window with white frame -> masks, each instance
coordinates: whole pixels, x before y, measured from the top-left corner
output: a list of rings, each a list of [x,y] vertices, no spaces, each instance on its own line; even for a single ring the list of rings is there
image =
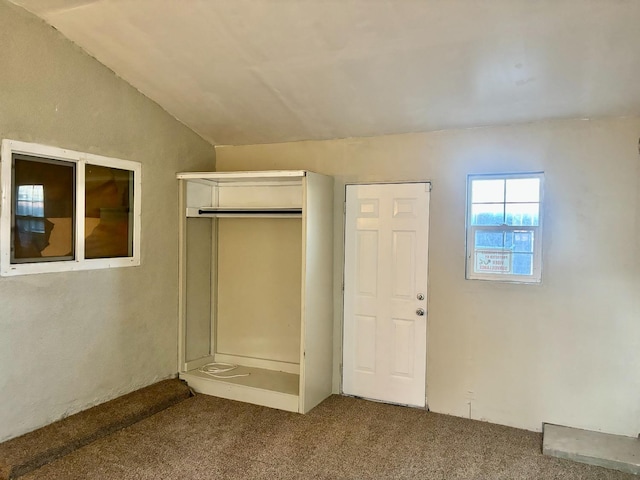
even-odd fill
[[[543,173],[523,173],[515,174],[469,175],[467,189],[467,238],[466,279],[476,279],[531,283],[539,283],[541,279],[541,263]]]
[[[100,156],[47,146],[10,140],[2,140],[0,180],[3,192],[0,219],[0,275],[5,276],[63,271],[140,265],[140,197],[141,163]]]

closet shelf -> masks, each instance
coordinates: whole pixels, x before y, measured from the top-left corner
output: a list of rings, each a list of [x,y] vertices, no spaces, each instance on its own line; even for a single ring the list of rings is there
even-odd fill
[[[250,182],[254,184],[266,184],[269,182],[300,182],[302,178],[306,177],[308,172],[303,170],[294,170],[290,171],[255,171],[233,172],[184,172],[176,174],[178,179],[186,180],[218,185],[223,184],[232,184],[238,182]]]

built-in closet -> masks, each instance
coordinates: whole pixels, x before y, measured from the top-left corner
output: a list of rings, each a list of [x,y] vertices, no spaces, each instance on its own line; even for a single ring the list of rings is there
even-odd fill
[[[265,171],[260,172],[192,172],[177,174],[180,187],[179,350],[179,376],[197,392],[305,414],[332,393],[332,346],[333,178],[307,171]]]

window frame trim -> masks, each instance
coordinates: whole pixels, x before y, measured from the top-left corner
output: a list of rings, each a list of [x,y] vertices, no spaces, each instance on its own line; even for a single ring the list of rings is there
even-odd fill
[[[481,280],[506,283],[514,283],[538,285],[542,284],[542,244],[544,208],[544,172],[530,172],[487,174],[467,174],[465,229],[466,233],[465,240],[465,280]],[[479,179],[485,180],[498,179],[519,179],[522,178],[538,178],[540,182],[538,222],[538,226],[524,225],[471,225],[472,199],[472,180]],[[474,237],[476,231],[504,231],[506,230],[512,231],[521,230],[531,230],[534,234],[534,238],[532,275],[502,274],[478,273],[474,271],[475,259]],[[506,205],[506,197],[502,203]],[[529,202],[515,202],[519,203],[531,203]]]
[[[142,191],[141,178],[142,166],[140,162],[109,157],[44,145],[7,139],[2,139],[0,156],[0,276],[13,276],[31,274],[48,273],[139,266],[141,262],[140,248],[141,234],[141,201]],[[75,163],[75,222],[74,237],[76,253],[75,259],[24,263],[11,263],[12,206],[13,198],[13,154],[18,154],[42,158],[44,162],[50,159]],[[87,164],[121,169],[133,172],[133,255],[129,257],[118,257],[89,259],[85,259],[85,168]]]

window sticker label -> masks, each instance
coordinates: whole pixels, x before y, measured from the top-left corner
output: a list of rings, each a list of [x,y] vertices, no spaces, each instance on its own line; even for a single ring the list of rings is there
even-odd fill
[[[498,250],[476,250],[475,255],[475,271],[479,273],[511,273],[512,267],[512,254],[510,251]]]

